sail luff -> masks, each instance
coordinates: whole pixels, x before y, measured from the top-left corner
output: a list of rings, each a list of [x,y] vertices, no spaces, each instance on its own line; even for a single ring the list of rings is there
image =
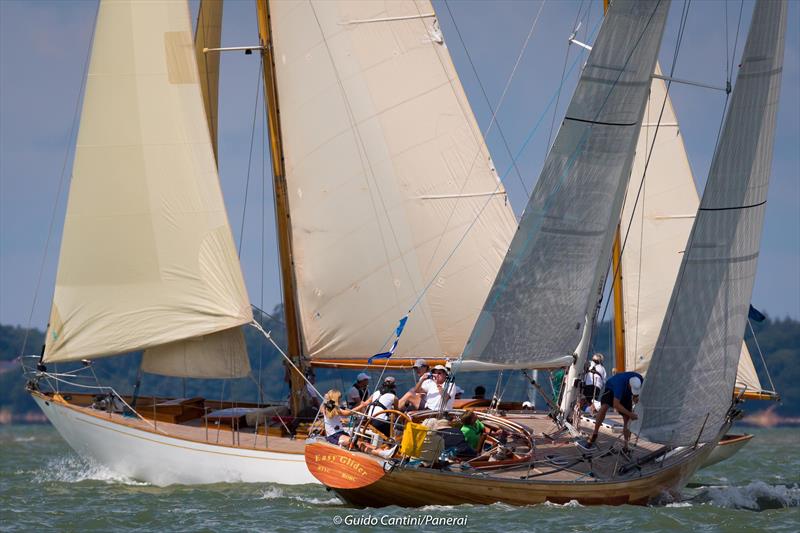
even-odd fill
[[[641,434],[654,441],[676,445],[715,441],[731,404],[731,392],[734,386],[754,281],[771,166],[774,131],[781,77],[787,7],[785,2],[759,0],[756,4],[735,87],[700,205],[656,346],[642,393],[639,424]]]
[[[508,252],[465,351],[464,358],[499,364],[527,363],[533,367],[560,361],[573,353],[586,325],[585,317],[594,315],[599,283],[609,264],[613,234],[618,222],[650,79],[663,32],[669,2],[633,2],[617,1],[612,4],[588,60],[566,115]]]
[[[202,103],[187,4],[176,2],[140,2],[103,0],[100,4],[76,149],[44,361],[66,361],[126,353],[231,329],[252,320],[249,302],[228,223]]]

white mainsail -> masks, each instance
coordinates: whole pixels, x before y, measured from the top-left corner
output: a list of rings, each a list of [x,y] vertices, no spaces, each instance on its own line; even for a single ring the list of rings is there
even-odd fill
[[[195,341],[179,349],[175,357],[186,358],[187,350],[210,342],[228,347],[226,368],[249,368],[246,353],[234,350],[242,333],[226,331],[251,321],[252,315],[221,193],[199,82],[187,3],[167,1],[103,0],[100,4],[84,100],[44,359],[46,363],[114,355],[222,332],[220,340]],[[199,368],[193,374],[208,374]]]
[[[735,88],[705,189],[651,362],[641,399],[640,414],[641,434],[652,441],[677,445],[716,441],[730,404],[755,275],[771,165],[774,131],[781,77],[787,5],[784,1],[760,0],[756,5]]]
[[[204,53],[205,48],[219,48],[221,44],[223,5],[223,0],[200,0],[198,11],[196,30],[194,42],[196,59],[198,67],[199,81],[202,92],[205,112],[210,132],[211,140],[215,155],[217,155],[218,131],[218,107],[219,85],[220,53]]]
[[[667,94],[665,81],[653,77],[648,104],[646,108],[621,219],[621,236],[624,240],[624,251],[621,256],[621,269],[625,339],[625,369],[646,375],[668,304],[699,203],[699,198],[674,108]],[[737,375],[736,388],[761,393],[762,388],[747,347],[743,342]],[[657,64],[655,74],[660,75],[661,71]],[[647,173],[643,173],[649,157]]]
[[[395,356],[456,356],[461,352],[516,227],[516,221],[494,168],[428,0],[344,1],[311,1],[270,3],[282,136],[291,217],[294,270],[298,288],[299,313],[308,354],[316,358],[367,358],[380,350],[399,321],[424,293],[410,317]],[[461,243],[460,239],[478,216],[477,222]],[[455,252],[442,271],[437,272],[455,248]]]
[[[663,32],[669,1],[642,2],[617,1],[612,4],[585,67],[568,110],[496,280],[465,351],[464,358],[500,366],[524,368],[562,366],[572,362],[572,356],[584,330],[586,315],[594,310],[600,278],[605,274],[611,253],[611,243],[619,218],[651,78]]]

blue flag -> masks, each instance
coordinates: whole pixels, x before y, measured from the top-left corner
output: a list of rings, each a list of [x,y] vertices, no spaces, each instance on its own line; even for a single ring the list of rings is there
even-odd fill
[[[761,322],[765,320],[766,316],[751,305],[749,307],[748,318],[757,322]]]
[[[401,318],[395,330],[395,339],[389,351],[376,354],[369,358],[367,362],[368,364],[372,364],[374,359],[386,359],[390,358],[393,354],[398,344],[401,335],[408,319],[408,315]]]

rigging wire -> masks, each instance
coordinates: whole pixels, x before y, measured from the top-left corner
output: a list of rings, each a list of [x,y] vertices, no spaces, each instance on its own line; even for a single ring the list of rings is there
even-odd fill
[[[262,70],[264,67],[262,58],[259,64],[258,76],[256,86],[256,94],[253,112],[253,117],[251,131],[250,147],[249,152],[245,187],[241,220],[239,236],[239,240],[237,248],[238,258],[241,259],[241,255],[243,244],[243,237],[246,215],[253,158],[253,152],[255,136],[255,131],[258,115],[259,95],[261,91]]]
[[[20,351],[20,357],[24,355],[39,294],[45,266],[55,226],[56,216],[65,180],[67,167],[70,158],[72,143],[70,142],[65,151],[59,178],[56,196],[54,202],[44,249],[35,286],[33,299]],[[80,85],[73,115],[69,138],[71,140],[76,139],[76,130],[78,129],[81,105],[85,92],[92,47],[96,30],[99,11],[99,3],[97,4],[91,34],[92,38],[88,40],[88,44],[84,60]]]

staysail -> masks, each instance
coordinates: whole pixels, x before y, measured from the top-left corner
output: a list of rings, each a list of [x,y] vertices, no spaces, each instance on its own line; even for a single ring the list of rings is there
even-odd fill
[[[585,318],[597,301],[600,278],[605,274],[610,257],[611,243],[619,218],[650,81],[663,32],[669,2],[654,0],[645,2],[617,1],[612,4],[591,52],[563,122],[507,254],[464,353],[464,361],[477,360],[490,365],[528,368],[566,365],[570,363],[585,326]]]
[[[291,219],[294,270],[298,288],[299,313],[307,352],[315,359],[366,358],[380,351],[399,321],[422,295],[410,317],[395,356],[456,356],[461,352],[517,224],[495,170],[428,1],[311,1],[305,2],[272,2],[270,8],[282,137]],[[480,213],[480,218],[459,246],[459,240]],[[457,247],[442,272],[437,271]]]
[[[82,113],[44,358],[45,362],[69,361],[134,351],[221,332],[230,348],[231,329],[251,321],[252,315],[222,197],[203,106],[187,3],[166,1],[148,2],[103,0],[100,5]],[[246,364],[246,354],[236,352],[239,362],[222,366],[240,368]]]
[[[699,198],[674,108],[667,94],[665,81],[656,77],[652,81],[648,104],[646,108],[621,219],[621,235],[625,242],[621,262],[625,348],[625,368],[646,375],[668,304],[699,203]],[[754,392],[763,392],[747,346],[743,342],[737,375],[736,388]],[[661,72],[657,64],[655,72],[659,76]]]
[[[782,1],[760,0],[756,5],[735,88],[700,206],[650,365],[639,408],[641,435],[657,442],[679,445],[716,441],[730,404],[754,280],[771,166],[774,130],[781,76],[787,5]]]

